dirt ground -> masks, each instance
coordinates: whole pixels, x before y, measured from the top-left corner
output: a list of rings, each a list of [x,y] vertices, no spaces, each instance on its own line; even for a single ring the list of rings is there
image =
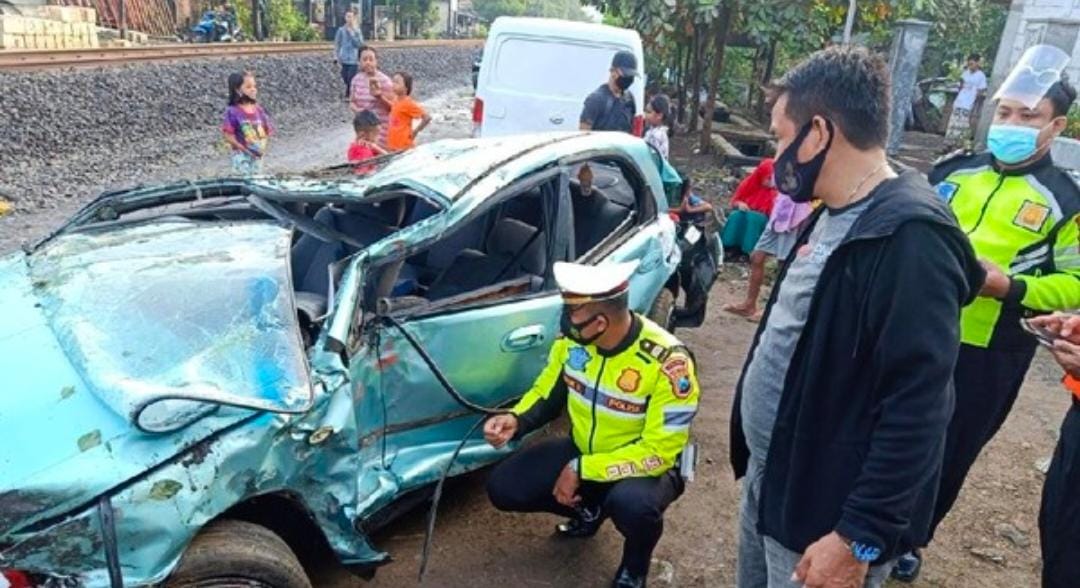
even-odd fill
[[[1008,421],[974,467],[957,504],[939,530],[935,543],[927,551],[923,575],[915,587],[1032,587],[1038,585],[1040,561],[1036,520],[1043,477],[1037,466],[1052,454],[1058,428],[1070,401],[1059,383],[1060,372],[1047,354],[1040,352]],[[696,352],[703,391],[702,406],[692,429],[701,450],[697,479],[667,513],[664,536],[656,551],[650,586],[734,587],[739,487],[728,464],[728,426],[734,387],[756,325],[719,311],[724,303],[741,299],[745,286],[745,266],[731,264],[713,290],[708,320],[702,328],[678,333]],[[621,537],[609,523],[590,541],[562,542],[551,535],[556,518],[544,515],[515,515],[496,512],[484,495],[485,470],[449,484],[440,510],[433,553],[424,585],[450,588],[490,585],[532,587],[606,587],[619,560]],[[369,584],[331,569],[316,584],[336,588],[352,586],[398,587],[415,585],[424,530],[425,507],[405,517],[374,538],[376,545],[394,555],[395,561],[380,570]],[[726,185],[709,157],[692,155],[683,140],[674,146],[675,163],[704,179],[702,187]],[[705,192],[712,200],[724,195]]]

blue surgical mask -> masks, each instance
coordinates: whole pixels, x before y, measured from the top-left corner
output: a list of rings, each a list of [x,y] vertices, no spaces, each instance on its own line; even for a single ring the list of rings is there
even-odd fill
[[[1023,126],[1002,124],[995,124],[990,127],[988,138],[988,146],[995,159],[1007,165],[1014,165],[1030,159],[1038,151],[1038,139],[1041,129]]]

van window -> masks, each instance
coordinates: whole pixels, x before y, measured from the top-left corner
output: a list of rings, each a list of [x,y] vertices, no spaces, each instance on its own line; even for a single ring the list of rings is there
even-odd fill
[[[562,39],[520,38],[506,38],[498,47],[492,82],[493,87],[519,93],[572,98],[584,100],[587,94],[607,80],[613,54],[618,50],[629,49],[625,47],[593,44]]]

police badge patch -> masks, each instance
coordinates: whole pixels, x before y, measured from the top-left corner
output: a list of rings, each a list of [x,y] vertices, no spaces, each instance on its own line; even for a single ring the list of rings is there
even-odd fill
[[[947,203],[951,202],[959,188],[959,185],[951,182],[944,181],[938,184],[935,189],[940,198]]]
[[[625,368],[617,380],[617,387],[624,392],[631,394],[637,391],[640,384],[641,376],[639,372],[631,368]]]
[[[571,368],[577,371],[585,371],[592,357],[584,347],[578,346],[570,350],[567,363]]]
[[[1013,224],[1022,228],[1035,232],[1040,232],[1051,211],[1050,207],[1027,200],[1026,199],[1017,214],[1013,220]]]

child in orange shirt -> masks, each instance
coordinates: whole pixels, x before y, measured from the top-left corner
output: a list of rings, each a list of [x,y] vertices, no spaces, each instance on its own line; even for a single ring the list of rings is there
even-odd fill
[[[387,147],[392,151],[400,151],[409,149],[415,146],[415,137],[431,123],[431,117],[411,96],[413,89],[413,78],[409,73],[399,72],[392,77],[392,86],[395,96],[389,119],[389,131],[387,137]],[[422,120],[418,127],[413,125],[416,119]]]

